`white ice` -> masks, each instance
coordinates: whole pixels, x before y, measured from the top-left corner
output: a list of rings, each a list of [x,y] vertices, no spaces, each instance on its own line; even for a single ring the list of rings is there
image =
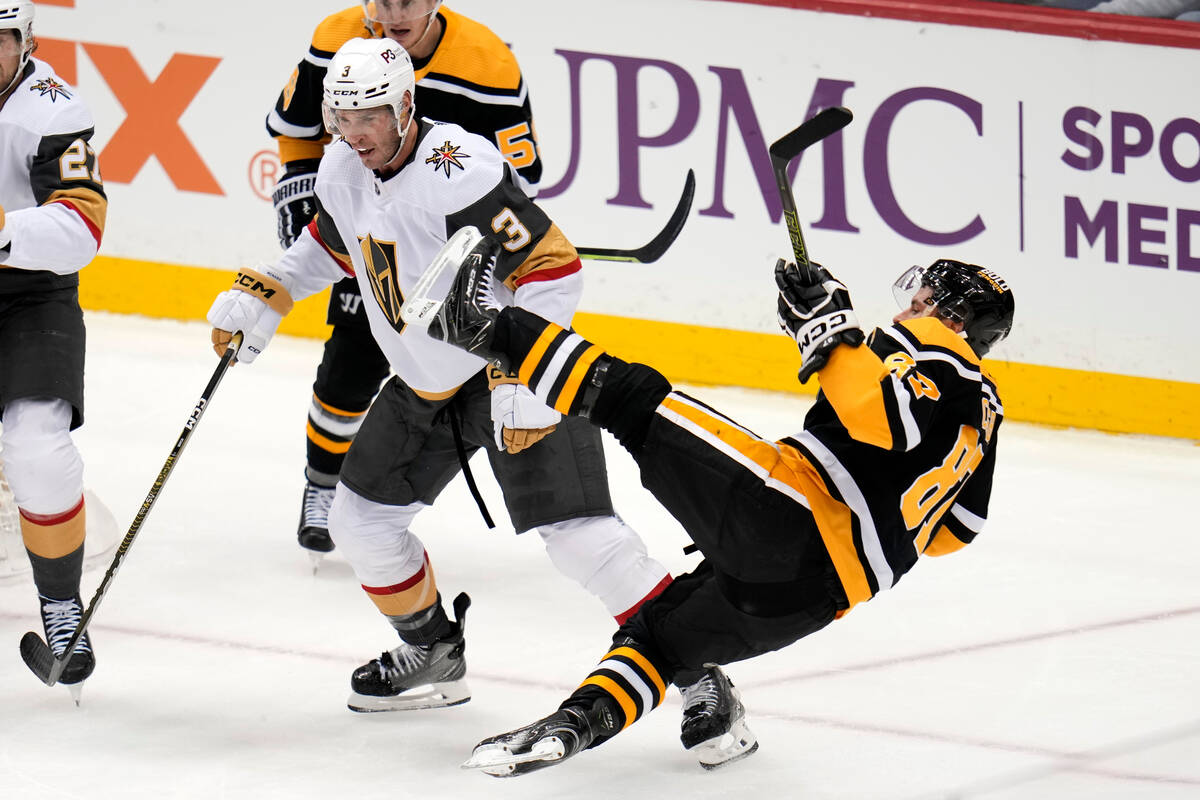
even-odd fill
[[[466,621],[472,702],[455,708],[398,714],[356,715],[345,709],[349,672],[396,640],[336,553],[315,576],[293,536],[301,492],[305,417],[320,342],[277,337],[258,363],[231,370],[136,540],[92,627],[99,664],[76,709],[65,688],[41,686],[18,657],[19,636],[39,627],[31,585],[0,587],[0,798],[23,800],[174,798],[743,798],[1200,798],[1200,531],[1191,502],[1200,486],[1200,450],[1195,443],[1005,423],[990,520],[979,541],[959,554],[921,562],[897,587],[787,650],[728,668],[744,694],[762,749],[745,761],[706,774],[678,744],[679,695],[610,743],[558,767],[510,781],[459,770],[475,742],[553,711],[604,651],[612,625],[597,602],[555,572],[535,536],[486,530],[460,478],[416,521],[447,599],[466,589],[475,601]],[[87,465],[86,480],[112,510],[125,532],[215,366],[205,326],[89,313],[86,425],[76,434]],[[631,460],[609,439],[610,472],[617,506],[674,572],[688,570],[698,557],[682,555],[685,535],[639,485]],[[799,428],[806,400],[702,386],[691,391],[763,435],[782,436]],[[474,467],[493,513],[504,519],[503,507],[483,458]],[[103,571],[85,574],[86,601]]]

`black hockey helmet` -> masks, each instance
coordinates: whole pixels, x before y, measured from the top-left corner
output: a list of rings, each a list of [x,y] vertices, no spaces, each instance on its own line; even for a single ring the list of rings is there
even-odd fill
[[[928,301],[938,317],[959,323],[963,326],[966,341],[981,359],[994,345],[1005,338],[1011,330],[1015,308],[1012,291],[1002,277],[983,267],[949,259],[939,259],[927,267],[915,266],[904,273],[895,283],[894,292],[902,305],[908,305],[914,293],[923,286],[933,291]]]

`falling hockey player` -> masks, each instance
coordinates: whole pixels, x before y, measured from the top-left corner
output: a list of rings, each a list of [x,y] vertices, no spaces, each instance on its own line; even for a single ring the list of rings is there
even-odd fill
[[[427,326],[431,336],[502,364],[539,398],[565,415],[583,417],[613,433],[639,464],[643,483],[682,524],[706,558],[697,570],[676,580],[621,627],[601,662],[551,716],[480,743],[464,766],[504,777],[558,764],[581,750],[604,743],[658,705],[678,672],[737,661],[784,647],[828,624],[897,581],[923,554],[938,556],[955,551],[973,540],[986,520],[1002,409],[996,386],[979,361],[1012,328],[1013,296],[1003,279],[984,268],[947,259],[910,269],[895,284],[904,308],[889,326],[864,338],[844,286],[817,265],[811,279],[781,259],[776,266],[779,323],[800,347],[800,379],[819,373],[822,388],[799,433],[778,441],[765,440],[705,405],[672,389],[665,377],[646,365],[624,362],[532,311],[498,303],[497,264],[502,245],[492,237],[476,237],[474,245],[455,263],[462,246],[432,263],[405,318]],[[712,747],[736,749],[741,745],[736,727]],[[454,279],[439,280],[438,272],[456,269]],[[711,714],[725,710],[714,701]]]
[[[0,1],[0,134],[5,162],[0,167],[0,405],[5,474],[19,509],[21,535],[30,559],[47,643],[56,656],[63,654],[82,617],[80,589],[85,531],[82,460],[70,432],[83,423],[85,330],[78,298],[79,273],[96,255],[105,223],[107,203],[90,140],[94,123],[86,103],[45,63],[33,57],[33,0]],[[68,685],[78,703],[80,687],[96,666],[90,639],[85,631],[58,681]]]
[[[503,300],[569,327],[583,283],[577,252],[556,225],[517,186],[511,168],[490,142],[455,125],[417,118],[413,103],[414,73],[406,51],[387,39],[350,39],[331,59],[324,83],[324,124],[338,139],[323,155],[315,184],[317,215],[275,265],[240,273],[233,288],[218,296],[208,315],[218,353],[238,330],[246,335],[237,359],[251,363],[266,345],[292,303],[348,275],[357,276],[371,330],[395,374],[374,402],[349,450],[330,510],[329,531],[368,595],[400,635],[400,645],[354,670],[349,708],[359,712],[449,706],[470,699],[465,679],[463,615],[470,600],[459,594],[453,621],[444,610],[429,555],[409,526],[421,509],[432,503],[471,453],[485,447],[516,531],[537,529],[555,566],[600,599],[620,624],[671,582],[665,567],[647,556],[643,542],[612,510],[598,429],[581,419],[564,419],[509,376],[488,374],[485,360],[430,338],[423,328],[405,325],[400,307],[431,260],[459,229],[479,225],[499,234]],[[697,745],[724,734],[733,723],[688,712],[706,697],[737,705],[735,691],[719,668],[698,668],[676,682],[685,687],[684,745]]]

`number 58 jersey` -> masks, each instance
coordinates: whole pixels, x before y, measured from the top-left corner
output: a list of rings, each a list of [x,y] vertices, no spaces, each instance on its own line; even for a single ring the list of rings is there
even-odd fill
[[[813,485],[804,488],[819,530],[851,606],[891,586],[923,555],[944,555],[972,542],[986,520],[994,470],[997,434],[1004,413],[995,384],[967,343],[936,318],[921,318],[874,331],[866,347],[838,347],[819,374],[822,389],[805,422],[804,431],[780,442],[781,449],[794,448],[810,470]]]
[[[512,169],[490,142],[455,125],[424,120],[409,135],[417,140],[410,156],[397,172],[384,179],[363,165],[355,150],[343,140],[330,145],[322,159],[316,181],[318,215],[277,266],[294,279],[323,269],[325,284],[349,272],[357,277],[371,331],[398,377],[423,396],[445,396],[483,368],[485,360],[429,337],[425,330],[403,323],[401,308],[426,268],[454,232],[470,224],[503,244],[496,268],[498,302],[523,307],[568,328],[583,285],[578,254],[553,221],[517,186]],[[448,274],[435,292],[448,290],[452,276]],[[324,248],[324,254],[311,244],[312,238]]]

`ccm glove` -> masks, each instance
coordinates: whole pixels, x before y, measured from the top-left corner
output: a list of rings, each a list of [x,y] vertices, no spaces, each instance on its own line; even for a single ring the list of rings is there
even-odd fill
[[[526,387],[516,382],[515,377],[507,376],[494,364],[489,364],[489,383],[491,387],[491,414],[494,425],[497,448],[512,454],[528,448],[554,431],[562,416],[559,412],[547,406]]]
[[[287,164],[283,177],[278,181],[272,194],[272,198],[277,218],[277,233],[281,246],[286,251],[301,234],[304,228],[316,215],[315,181],[319,159],[303,159]]]
[[[283,284],[267,271],[262,273],[252,270],[244,270],[236,275],[233,288],[218,294],[206,317],[213,328],[211,338],[214,350],[219,355],[223,354],[234,333],[240,331],[245,335],[235,360],[250,364],[262,351],[273,336],[283,317],[292,308],[292,299]]]
[[[803,383],[826,364],[830,353],[840,344],[859,346],[865,338],[853,309],[847,289],[818,264],[812,264],[813,281],[805,280],[797,266],[779,259],[775,266],[775,279],[779,289],[778,308],[778,321],[782,329],[796,341],[801,353],[801,366],[797,378]]]

